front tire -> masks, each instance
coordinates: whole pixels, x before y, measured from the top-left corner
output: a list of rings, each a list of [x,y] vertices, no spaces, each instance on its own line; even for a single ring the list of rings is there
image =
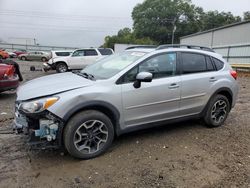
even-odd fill
[[[71,156],[82,159],[90,159],[98,156],[104,153],[111,145],[114,138],[114,128],[112,123],[110,119],[104,114],[98,111],[92,110],[86,110],[88,111],[83,111],[73,116],[67,124],[64,130],[64,136],[63,134],[65,148]]]
[[[222,125],[225,121],[226,120],[231,108],[230,105],[230,104],[226,96],[222,95],[217,95],[211,99],[208,106],[206,113],[204,117],[205,124],[209,127],[213,128],[214,127],[218,127]]]
[[[63,73],[68,71],[68,66],[64,63],[59,63],[56,65],[56,69],[57,73]]]
[[[47,58],[43,57],[41,59],[42,62],[46,62],[47,60]]]

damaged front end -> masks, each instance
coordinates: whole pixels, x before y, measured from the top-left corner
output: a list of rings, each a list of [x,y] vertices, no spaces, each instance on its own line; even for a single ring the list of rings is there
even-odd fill
[[[54,148],[56,149],[61,147],[62,145],[62,129],[64,124],[62,120],[47,110],[45,109],[40,112],[36,113],[31,113],[27,112],[20,106],[24,104],[16,102],[15,113],[14,125],[13,129],[18,133],[22,133],[28,136],[28,140],[27,141],[29,145],[30,145],[32,149],[43,149]]]

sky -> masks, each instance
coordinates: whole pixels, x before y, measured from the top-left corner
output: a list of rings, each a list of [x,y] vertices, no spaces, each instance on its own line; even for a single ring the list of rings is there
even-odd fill
[[[5,41],[9,41],[18,40],[15,38],[30,38],[35,39],[36,43],[43,45],[63,46],[74,47],[97,47],[103,44],[105,36],[116,34],[119,29],[126,27],[132,28],[133,20],[132,22],[131,14],[133,7],[144,0],[107,0],[103,1],[97,0],[24,0],[0,0],[0,38]],[[229,11],[236,15],[242,16],[244,11],[250,11],[250,0],[191,0],[195,5],[200,6],[206,11],[210,10]]]

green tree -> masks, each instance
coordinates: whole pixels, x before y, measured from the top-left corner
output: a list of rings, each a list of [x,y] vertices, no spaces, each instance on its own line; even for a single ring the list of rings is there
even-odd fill
[[[218,12],[217,10],[215,11],[210,11],[201,15],[202,29],[203,30],[207,30],[222,26],[230,24],[241,21],[241,18],[238,16],[235,17],[231,12]]]
[[[136,36],[141,37],[149,37],[154,40],[160,43],[170,43],[171,41],[174,25],[176,25],[176,38],[175,42],[178,42],[178,38],[181,36],[196,32],[200,30],[201,26],[199,23],[201,13],[203,13],[203,9],[199,7],[193,5],[190,0],[145,0],[143,3],[139,4],[134,8],[132,13],[132,17],[134,21],[134,29]]]
[[[108,48],[113,48],[114,50],[114,44],[118,43],[123,44],[146,44],[150,45],[151,44],[155,44],[155,42],[151,40],[151,39],[147,37],[143,38],[137,38],[134,33],[130,28],[125,28],[118,31],[117,35],[110,36],[106,36],[105,38],[105,42],[103,46],[103,47]]]
[[[250,20],[250,11],[246,11],[248,12],[244,12],[244,14],[243,19],[246,20]]]
[[[238,16],[235,17],[231,12],[222,12],[214,11],[204,12],[203,9],[192,4],[191,0],[145,0],[143,3],[139,4],[134,8],[132,13],[132,17],[134,21],[134,30],[137,37],[148,37],[157,42],[161,44],[164,43],[171,43],[172,33],[175,24],[176,25],[175,42],[178,43],[179,41],[179,37],[183,36],[197,32],[206,30],[241,21],[241,18]]]

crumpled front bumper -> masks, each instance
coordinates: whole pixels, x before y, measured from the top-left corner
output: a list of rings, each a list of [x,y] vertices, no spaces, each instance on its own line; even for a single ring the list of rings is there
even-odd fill
[[[17,110],[15,110],[15,117],[13,123],[13,129],[16,133],[20,134],[22,133],[26,135],[28,139],[28,144],[34,149],[60,148],[62,145],[62,134],[63,122],[59,119],[51,114],[47,111],[41,114],[28,116],[22,113],[21,113]]]

